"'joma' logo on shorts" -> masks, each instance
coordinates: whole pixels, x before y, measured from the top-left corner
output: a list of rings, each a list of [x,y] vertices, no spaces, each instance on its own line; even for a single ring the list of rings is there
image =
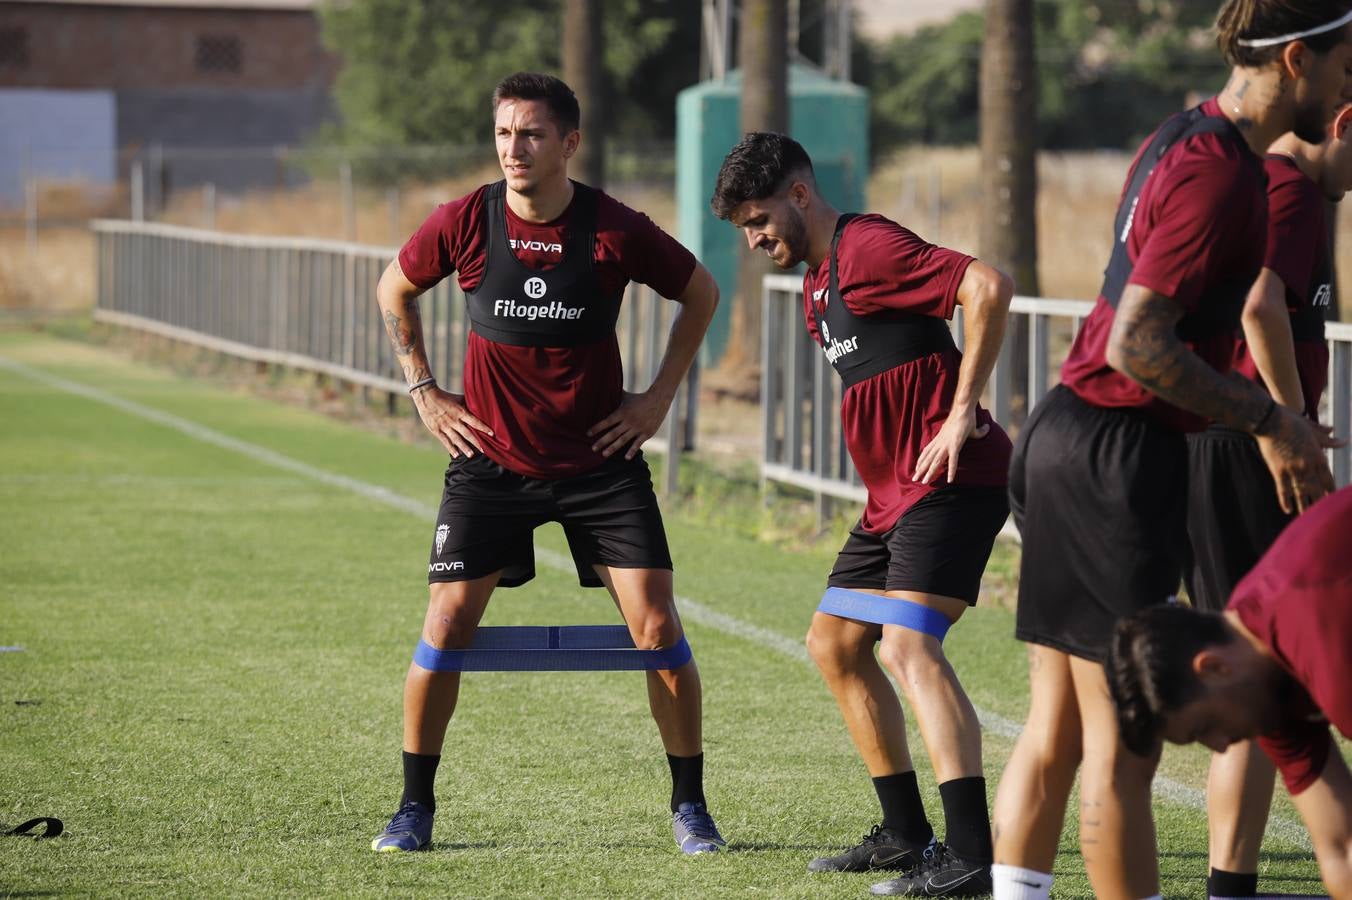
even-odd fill
[[[441,573],[459,571],[464,571],[464,563],[460,561],[452,562],[438,562],[429,564],[429,573]]]

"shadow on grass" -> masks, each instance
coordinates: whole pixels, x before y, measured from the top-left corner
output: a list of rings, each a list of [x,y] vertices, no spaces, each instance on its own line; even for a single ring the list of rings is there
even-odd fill
[[[456,842],[450,843],[435,841],[429,844],[426,849],[420,852],[428,854],[450,853],[471,850],[499,850],[504,846],[497,842],[488,841],[468,842]]]
[[[826,855],[839,848],[831,846],[767,842],[746,842],[738,841],[730,844],[725,848],[727,853],[755,852],[786,851],[801,852],[818,856]]]
[[[744,842],[738,841],[727,846],[722,852],[728,854],[783,851],[801,852],[805,854],[822,855],[831,849],[818,845],[767,842]],[[431,843],[426,850],[419,852],[429,854],[443,854],[467,851],[486,850],[501,850],[514,845],[509,842],[486,841],[449,843],[437,841]],[[642,851],[652,851],[656,849],[652,843],[632,841],[603,841],[588,843],[589,848],[605,850]],[[565,849],[574,845],[566,842],[554,842],[535,846],[537,848],[550,847]]]

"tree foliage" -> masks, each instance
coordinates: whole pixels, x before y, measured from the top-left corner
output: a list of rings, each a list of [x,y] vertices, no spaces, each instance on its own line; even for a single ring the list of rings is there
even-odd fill
[[[1036,0],[1039,129],[1043,146],[1054,148],[1129,146],[1143,138],[1166,114],[1180,108],[1190,92],[1214,93],[1223,83],[1226,71],[1211,33],[1214,6],[1182,0]],[[967,12],[944,24],[924,28],[865,49],[862,73],[874,96],[873,129],[875,146],[882,151],[902,143],[969,143],[977,139],[977,94],[983,16]]]
[[[326,43],[343,61],[334,90],[341,121],[335,134],[344,143],[367,146],[418,144],[490,144],[489,100],[493,86],[504,76],[520,69],[561,74],[562,1],[558,0],[364,0],[353,2],[328,1],[319,6]],[[606,66],[612,89],[609,123],[613,134],[643,134],[671,116],[648,116],[648,99],[635,81],[645,77],[649,86],[670,92],[670,99],[656,98],[658,107],[673,108],[675,92],[697,79],[699,21],[685,22],[681,0],[606,0]],[[675,58],[692,58],[688,66],[673,65]],[[687,80],[675,83],[685,72]]]

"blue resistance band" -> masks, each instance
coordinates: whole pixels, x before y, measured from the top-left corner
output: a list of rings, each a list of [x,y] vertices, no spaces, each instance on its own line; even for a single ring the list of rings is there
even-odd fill
[[[619,671],[664,670],[679,668],[691,660],[692,652],[684,636],[671,647],[657,650],[636,650],[627,627],[621,625],[479,627],[471,647],[459,650],[439,650],[420,640],[412,660],[420,667],[433,671]]]
[[[892,624],[933,636],[942,642],[951,624],[948,619],[936,610],[904,599],[871,594],[834,587],[829,587],[825,593],[817,611],[841,617],[878,624]]]

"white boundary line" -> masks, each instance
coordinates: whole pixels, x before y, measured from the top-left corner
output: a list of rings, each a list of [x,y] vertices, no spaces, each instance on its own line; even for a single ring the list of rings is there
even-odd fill
[[[287,471],[358,495],[425,520],[435,520],[437,508],[371,483],[332,473],[252,443],[246,442],[174,415],[86,385],[55,376],[0,355],[0,368],[41,384],[112,407],[136,417],[159,424],[207,444],[226,449],[269,466]],[[754,643],[807,665],[812,663],[802,642],[726,614],[690,597],[676,596],[683,616],[701,625]],[[1154,778],[1153,793],[1167,801],[1205,811],[1205,792],[1164,776]],[[1268,818],[1266,837],[1312,852],[1311,842],[1302,824],[1275,816]],[[1019,723],[989,711],[976,709],[982,728],[1007,739],[1016,740],[1023,728]],[[546,566],[571,574],[577,570],[568,556],[540,547],[535,554]]]

